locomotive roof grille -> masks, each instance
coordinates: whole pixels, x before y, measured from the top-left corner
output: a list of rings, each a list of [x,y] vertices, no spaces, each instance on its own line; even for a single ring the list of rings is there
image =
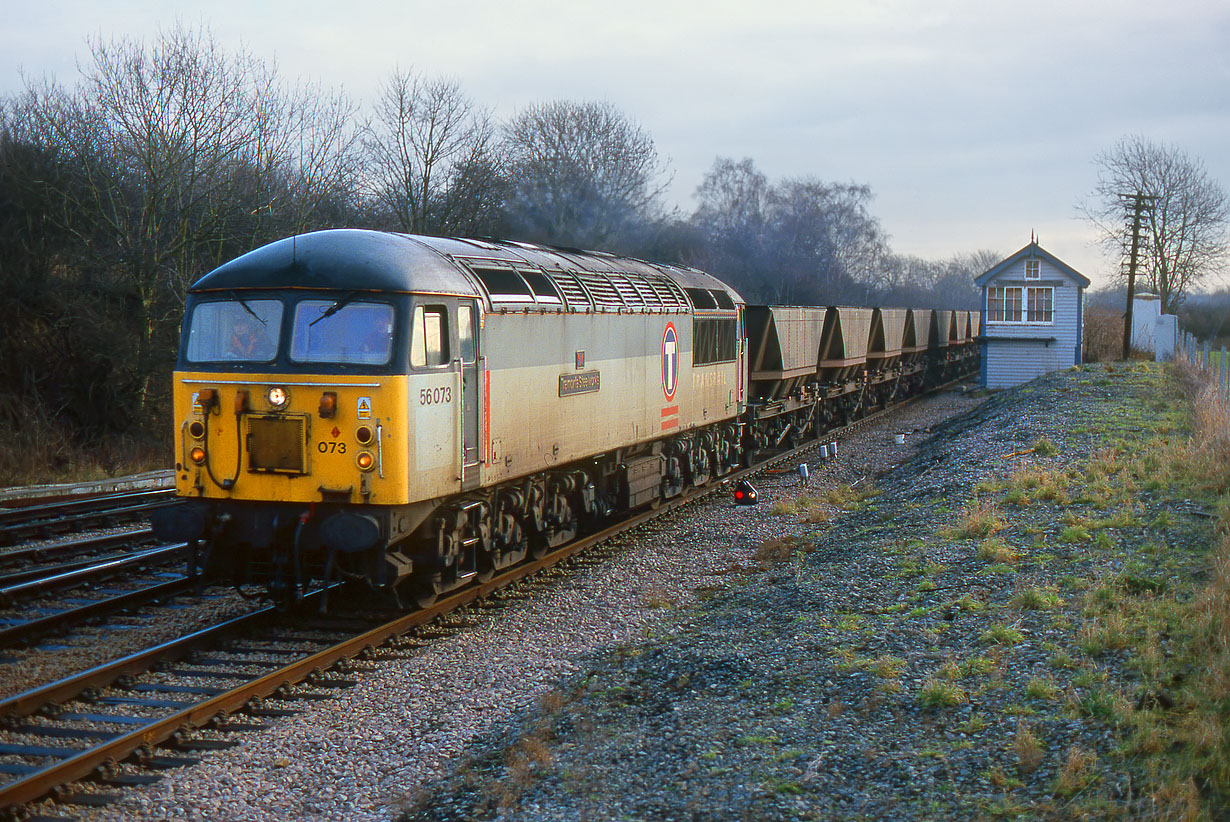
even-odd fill
[[[586,287],[591,296],[596,307],[607,308],[620,308],[625,306],[625,302],[609,276],[584,272],[580,272],[577,276]]]
[[[664,277],[646,277],[647,281],[654,289],[664,306],[679,308],[688,308],[689,304],[683,293],[675,283]]]
[[[632,306],[644,306],[649,304],[637,288],[634,282],[626,274],[617,274],[608,275],[610,281],[625,304]]]
[[[592,308],[592,303],[586,290],[577,279],[567,272],[555,272],[547,275],[564,297],[571,308],[578,310]]]

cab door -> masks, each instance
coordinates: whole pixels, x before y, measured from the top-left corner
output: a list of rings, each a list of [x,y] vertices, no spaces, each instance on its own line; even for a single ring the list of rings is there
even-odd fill
[[[457,311],[458,347],[461,381],[461,434],[462,489],[467,490],[477,487],[480,481],[481,444],[480,435],[480,413],[482,402],[478,324],[479,312],[476,300],[459,300]]]

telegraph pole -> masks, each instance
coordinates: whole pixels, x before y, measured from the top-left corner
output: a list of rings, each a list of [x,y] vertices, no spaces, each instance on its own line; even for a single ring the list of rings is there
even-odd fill
[[[1128,288],[1123,337],[1122,358],[1128,360],[1130,355],[1132,331],[1133,305],[1135,293],[1135,278],[1138,265],[1140,248],[1144,231],[1143,218],[1156,197],[1138,191],[1133,194],[1119,194],[1125,203],[1131,239],[1128,267]]]

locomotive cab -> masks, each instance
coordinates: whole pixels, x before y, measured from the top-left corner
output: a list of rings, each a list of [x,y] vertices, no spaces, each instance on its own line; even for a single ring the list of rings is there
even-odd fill
[[[478,481],[478,340],[481,308],[472,294],[417,293],[413,283],[373,268],[372,259],[347,260],[345,245],[357,232],[327,232],[329,244],[307,238],[273,244],[229,263],[197,282],[189,293],[174,384],[177,492],[185,502],[157,515],[153,526],[162,539],[203,543],[209,567],[239,581],[261,581],[278,600],[294,599],[310,581],[351,576],[392,588],[415,571],[414,557],[388,547],[408,537],[435,509],[434,501]]]

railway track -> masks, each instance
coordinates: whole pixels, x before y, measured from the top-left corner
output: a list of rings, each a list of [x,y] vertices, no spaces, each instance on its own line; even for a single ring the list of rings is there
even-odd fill
[[[812,440],[614,525],[505,572],[490,580],[448,595],[429,608],[406,613],[344,612],[321,617],[286,617],[266,608],[0,701],[0,773],[14,777],[0,788],[0,809],[19,812],[23,806],[50,796],[67,805],[98,805],[116,800],[112,790],[157,780],[156,770],[195,762],[194,752],[234,745],[233,735],[263,728],[261,720],[294,713],[294,708],[271,707],[271,701],[328,698],[331,690],[355,684],[349,676],[353,659],[388,653],[441,637],[441,623],[472,605],[485,608],[517,593],[522,581],[574,561],[583,552],[615,536],[722,489],[726,484],[793,462],[821,448],[821,440]],[[825,434],[824,443],[850,434],[909,403],[871,414]],[[331,591],[315,591],[303,604],[309,608],[325,599]]]
[[[41,502],[37,504],[0,508],[0,545],[12,545],[23,539],[35,538],[77,530],[94,525],[127,522],[148,516],[152,509],[175,502],[174,489],[153,490],[98,495],[53,502]]]
[[[41,542],[0,552],[0,649],[28,645],[50,634],[62,636],[66,630],[191,590],[196,582],[167,568],[177,566],[176,571],[186,566],[190,551],[189,545],[157,545],[150,527],[141,525],[120,532]],[[127,491],[73,496],[58,501],[42,496],[30,502],[7,500],[12,507],[0,509],[0,523],[10,540],[22,534],[72,531],[100,523],[139,518],[154,508],[174,502],[168,490]]]
[[[185,543],[150,547],[142,544],[138,544],[121,553],[7,571],[0,575],[0,610],[0,648],[28,645],[53,632],[62,637],[66,630],[153,602],[165,600],[199,586],[199,580],[182,572],[191,554],[191,547]],[[118,588],[106,588],[106,584],[117,577],[122,577]],[[108,537],[105,543],[124,542]]]

